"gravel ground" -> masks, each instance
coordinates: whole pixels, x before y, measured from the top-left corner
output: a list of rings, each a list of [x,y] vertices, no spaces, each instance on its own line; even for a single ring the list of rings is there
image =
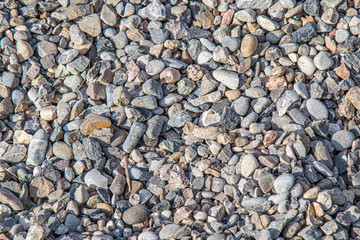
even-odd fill
[[[0,5],[0,239],[29,240],[139,240],[180,239],[237,240],[258,239],[333,240],[360,239],[360,38],[360,0],[197,0],[123,0],[4,0]]]

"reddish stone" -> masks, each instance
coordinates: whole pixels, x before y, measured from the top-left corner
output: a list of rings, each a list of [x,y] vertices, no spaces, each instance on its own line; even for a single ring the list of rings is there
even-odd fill
[[[230,25],[232,21],[234,13],[235,13],[235,10],[234,9],[230,9],[226,11],[227,12],[222,13],[222,18],[221,25]]]
[[[265,135],[263,140],[263,144],[266,148],[270,146],[271,144],[275,142],[276,138],[278,137],[278,133],[277,132],[273,130],[268,130],[270,131],[267,131]]]
[[[126,63],[127,73],[128,78],[127,81],[129,81],[129,82],[134,80],[139,73],[140,71],[140,69],[136,64],[134,60],[130,60],[132,61]]]
[[[350,103],[346,101],[342,101],[338,106],[338,111],[339,115],[348,119],[350,119],[354,116],[355,110],[351,103]]]
[[[340,66],[334,69],[337,76],[343,79],[345,79],[350,77],[350,71],[347,69],[345,64],[343,63],[341,63]]]
[[[266,86],[268,89],[269,90],[274,90],[278,88],[283,86],[285,87],[287,86],[287,82],[285,77],[283,76],[279,77],[269,77],[267,83],[266,81]]]

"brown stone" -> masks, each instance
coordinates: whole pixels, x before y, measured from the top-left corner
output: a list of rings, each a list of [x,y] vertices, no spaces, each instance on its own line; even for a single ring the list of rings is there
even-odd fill
[[[218,127],[214,127],[210,126],[212,127],[201,128],[203,127],[198,127],[194,129],[193,128],[192,134],[196,137],[200,139],[204,139],[213,140],[217,139],[218,134],[219,136],[220,131]]]
[[[25,131],[23,130],[16,130],[14,133],[13,140],[14,144],[18,144],[29,145],[31,140],[33,136]]]
[[[111,125],[111,121],[107,118],[99,115],[93,114],[92,113],[88,115],[85,120],[80,126],[80,132],[84,135],[86,136],[91,134],[95,129],[109,128]]]
[[[285,71],[285,67],[281,66],[277,66],[273,68],[272,71],[272,75],[275,77],[280,77],[284,75]]]
[[[55,191],[55,187],[54,186],[50,181],[43,177],[35,177],[31,182],[29,188],[30,193],[30,197],[39,198],[46,198],[51,192]]]
[[[217,170],[210,168],[206,168],[208,169],[204,170],[204,173],[208,175],[211,175],[215,177],[219,177],[221,176],[220,172],[216,171]]]
[[[350,71],[347,69],[345,64],[343,63],[341,63],[339,67],[335,68],[334,70],[337,76],[343,79],[349,78],[350,76]]]
[[[201,12],[198,14],[197,15],[198,22],[200,23],[202,28],[204,29],[208,29],[212,27],[214,22],[214,15],[209,11],[203,11],[205,12]]]
[[[222,13],[222,16],[221,25],[230,25],[232,21],[235,11],[234,9],[231,9],[227,10],[228,11]]]
[[[180,72],[177,69],[170,67],[166,68],[160,73],[160,78],[162,83],[175,83],[180,80],[181,76]]]
[[[235,146],[240,147],[242,147],[248,144],[249,142],[248,138],[244,137],[237,137],[235,140]]]
[[[337,109],[340,116],[344,117],[348,119],[350,119],[354,116],[355,112],[355,110],[352,104],[346,101],[342,101],[338,106],[338,109]]]
[[[11,96],[11,92],[10,88],[7,87],[3,85],[0,85],[0,97],[3,98],[7,98]]]
[[[289,68],[285,68],[285,70],[284,77],[285,77],[287,82],[291,82],[294,81],[295,77],[295,73],[293,69]]]
[[[248,69],[249,70],[251,66],[251,59],[249,58],[245,58],[247,59],[243,59],[245,60],[241,62],[238,68],[238,73],[243,74],[241,73],[245,73]]]
[[[22,203],[13,193],[8,190],[4,188],[0,188],[0,202],[4,204],[8,205],[15,211],[20,211],[24,209],[24,207]]]
[[[278,164],[279,162],[279,158],[275,156],[267,155],[263,156],[260,156],[258,159],[262,164],[272,169],[273,168],[275,168]]]
[[[87,89],[86,93],[91,99],[96,100],[105,100],[106,98],[105,86],[103,84],[97,83],[89,83]]]
[[[187,122],[183,128],[183,133],[187,135],[190,135],[194,129],[198,127],[198,126],[190,122]]]
[[[183,220],[189,217],[191,214],[193,210],[193,208],[189,206],[183,206],[176,210],[174,217],[174,220],[175,224],[178,224]]]
[[[353,7],[356,9],[360,9],[360,0],[353,0]]]
[[[287,82],[285,77],[284,76],[278,77],[272,77],[272,76],[268,78],[266,84],[267,89],[271,91],[272,90],[274,90],[280,87],[285,87],[287,86]]]
[[[4,116],[6,116],[12,114],[14,110],[14,107],[12,102],[10,98],[7,98],[3,99],[0,103],[0,118]]]
[[[189,65],[187,68],[186,73],[187,71],[188,77],[188,78],[194,81],[198,81],[199,80],[203,77],[204,73],[203,69],[198,65]]]
[[[114,212],[113,208],[110,205],[106,203],[98,203],[96,206],[96,208],[100,210],[106,214],[108,216],[112,216]]]
[[[352,104],[356,109],[360,109],[360,87],[356,86],[354,86],[349,90],[345,96],[345,98],[348,102],[352,103]]]
[[[230,91],[226,91],[225,94],[225,95],[228,99],[228,100],[232,101],[239,98],[241,96],[241,92],[238,90],[228,90]]]
[[[235,137],[237,137],[233,134],[223,133],[219,133],[221,134],[218,134],[217,138],[217,142],[220,144],[225,145],[230,143],[234,143],[235,141]]]
[[[252,56],[255,52],[257,48],[258,44],[258,40],[257,40],[256,36],[255,36],[251,34],[246,34],[248,35],[245,35],[242,41],[241,46],[241,53],[244,58],[246,58]]]

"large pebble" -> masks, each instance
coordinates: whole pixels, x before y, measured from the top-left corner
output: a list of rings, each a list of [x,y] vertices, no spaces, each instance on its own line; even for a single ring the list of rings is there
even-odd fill
[[[342,130],[337,132],[332,136],[331,141],[331,142],[334,147],[336,151],[341,151],[350,148],[352,144],[355,139],[355,137],[353,133],[347,130]]]
[[[123,220],[126,224],[131,225],[144,222],[147,219],[148,215],[148,211],[146,206],[144,205],[139,204],[130,208],[123,213]]]
[[[255,52],[258,46],[258,42],[257,37],[251,34],[246,34],[248,35],[245,35],[242,41],[241,46],[241,53],[244,58],[246,58],[252,56]]]
[[[29,145],[28,150],[28,157],[26,163],[30,165],[36,166],[37,165],[41,165],[44,160],[47,147],[48,143],[48,139],[47,134],[43,129],[39,129],[34,135]]]
[[[310,115],[313,120],[318,119],[328,119],[328,110],[327,108],[320,100],[311,98],[306,101],[306,106],[308,111]]]
[[[330,68],[334,63],[334,61],[329,56],[329,55],[324,52],[319,52],[314,58],[314,63],[316,67],[320,70],[326,70]]]
[[[218,81],[222,83],[226,86],[231,89],[237,89],[239,85],[239,77],[237,73],[235,72],[224,70],[218,69],[213,72],[213,74],[214,78]]]
[[[295,179],[293,175],[291,174],[283,174],[281,175],[275,179],[274,183],[274,187],[275,191],[279,194],[289,192],[290,190],[293,186],[295,182]]]
[[[316,66],[315,66],[312,58],[308,56],[302,56],[298,59],[297,63],[299,70],[307,75],[310,75],[314,73],[316,69]]]

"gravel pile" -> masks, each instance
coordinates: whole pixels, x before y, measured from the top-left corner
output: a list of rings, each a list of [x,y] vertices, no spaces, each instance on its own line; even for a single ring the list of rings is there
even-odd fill
[[[201,0],[144,0],[4,0],[0,5],[0,239],[31,240],[115,240],[200,239],[217,240],[260,239],[331,240],[360,239],[360,52],[360,0]]]

